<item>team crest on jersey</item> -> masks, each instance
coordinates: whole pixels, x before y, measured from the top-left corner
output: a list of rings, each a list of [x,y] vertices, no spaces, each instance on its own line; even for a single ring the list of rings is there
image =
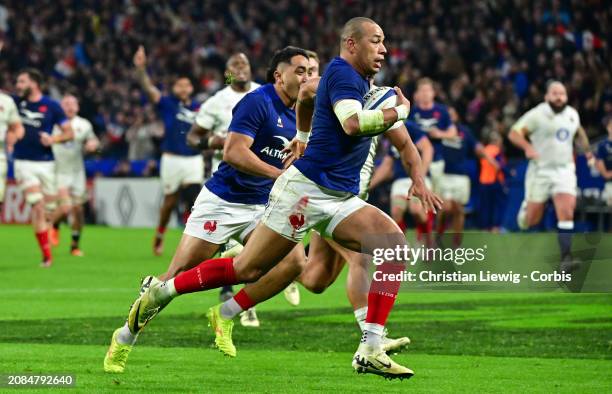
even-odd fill
[[[215,220],[211,221],[206,221],[203,226],[204,231],[205,230],[210,234],[216,231],[217,227],[217,221]]]
[[[556,131],[556,138],[560,141],[565,141],[569,138],[570,134],[569,130],[565,128],[561,128]]]
[[[301,213],[296,213],[289,216],[289,220],[290,224],[294,229],[294,230],[298,230],[303,226],[305,222],[305,218],[303,214]]]

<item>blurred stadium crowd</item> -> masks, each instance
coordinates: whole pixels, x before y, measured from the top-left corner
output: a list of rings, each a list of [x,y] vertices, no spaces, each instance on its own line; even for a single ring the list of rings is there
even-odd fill
[[[359,0],[329,1],[317,0],[265,0],[253,2],[230,0],[139,0],[41,0],[28,2],[9,0],[0,5],[0,36],[5,40],[0,65],[1,86],[6,91],[13,91],[15,72],[26,66],[36,67],[48,75],[47,91],[57,98],[65,92],[73,92],[81,99],[81,115],[92,122],[103,143],[100,157],[135,160],[157,159],[163,128],[134,79],[132,57],[137,45],[144,44],[149,54],[149,72],[160,87],[167,90],[173,77],[185,73],[191,76],[195,84],[197,100],[201,102],[223,86],[224,61],[233,52],[244,51],[250,59],[255,80],[261,82],[265,76],[265,69],[273,51],[288,44],[316,50],[324,64],[336,55],[339,38],[337,28],[352,16],[367,15],[378,21],[385,30],[388,53],[386,65],[375,81],[379,85],[398,85],[410,96],[414,90],[414,81],[426,75],[437,82],[437,99],[456,108],[462,119],[484,143],[493,131],[504,135],[521,113],[542,101],[546,81],[554,77],[567,84],[570,102],[580,112],[581,120],[593,142],[606,136],[605,122],[612,117],[612,8],[607,1],[588,0],[546,1],[507,0],[458,1],[388,0],[384,4]],[[506,157],[522,158],[522,153],[506,143]]]

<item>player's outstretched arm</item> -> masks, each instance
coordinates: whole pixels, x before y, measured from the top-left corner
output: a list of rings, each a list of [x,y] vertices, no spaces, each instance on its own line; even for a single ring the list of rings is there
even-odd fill
[[[351,99],[344,99],[334,103],[334,112],[339,120],[346,134],[353,136],[360,136],[375,135],[386,130],[398,121],[404,121],[408,116],[410,108],[410,102],[405,97],[398,87],[394,87],[397,97],[397,105],[393,108],[373,110],[365,110],[359,101]]]
[[[411,139],[408,132],[402,123],[401,127],[389,131],[385,134],[400,154],[401,161],[413,182],[413,183],[406,198],[410,199],[413,195],[420,199],[426,211],[431,210],[435,212],[442,207],[442,199],[429,190],[425,185],[421,159],[418,151]]]
[[[253,143],[254,139],[247,135],[240,133],[230,131],[225,143],[223,155],[223,160],[230,165],[242,172],[252,175],[275,179],[283,172],[275,167],[262,161],[250,148]]]
[[[146,66],[147,62],[146,55],[143,45],[140,45],[134,56],[133,60],[136,71],[137,79],[142,88],[145,92],[150,101],[157,105],[161,98],[161,93],[157,87],[152,83],[146,71]]]

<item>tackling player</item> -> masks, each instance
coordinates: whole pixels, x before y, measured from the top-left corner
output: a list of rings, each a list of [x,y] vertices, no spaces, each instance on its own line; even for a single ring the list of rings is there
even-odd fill
[[[187,136],[187,143],[192,147],[199,150],[205,150],[210,149],[214,150],[212,161],[211,175],[216,171],[223,157],[223,148],[227,135],[229,126],[232,119],[232,110],[239,101],[248,93],[261,86],[252,80],[250,64],[246,55],[242,53],[236,53],[229,58],[226,64],[226,76],[229,80],[230,84],[216,93],[203,103]],[[241,323],[246,326],[260,326],[254,309],[242,315]],[[234,296],[232,286],[225,286],[220,291],[220,298],[222,302]],[[227,250],[236,246],[236,241],[232,240],[226,246]]]
[[[525,196],[517,218],[519,227],[525,230],[538,224],[542,218],[546,202],[552,198],[558,222],[558,239],[561,255],[560,269],[569,273],[579,265],[571,258],[571,240],[574,227],[574,213],[576,201],[577,180],[573,152],[574,137],[578,134],[580,143],[588,156],[591,156],[588,138],[581,125],[579,115],[575,109],[567,104],[568,98],[565,86],[560,81],[553,81],[548,84],[544,101],[524,114],[512,127],[509,136],[510,141],[524,151],[529,163],[525,179]]]
[[[131,332],[136,333],[176,296],[216,288],[224,285],[255,281],[277,265],[302,239],[311,228],[317,228],[323,236],[332,237],[343,246],[358,252],[367,247],[364,235],[381,235],[375,247],[390,248],[405,245],[405,236],[389,216],[355,196],[359,191],[359,172],[368,155],[372,137],[393,127],[407,135],[402,121],[408,117],[409,103],[397,88],[397,107],[381,110],[363,110],[364,96],[369,90],[369,78],[380,70],[386,53],[383,30],[371,18],[352,18],[342,29],[341,54],[328,65],[319,85],[315,107],[312,133],[299,131],[291,146],[293,155],[300,158],[275,181],[261,224],[257,226],[245,248],[237,257],[207,260],[167,281],[149,287],[132,306],[128,320]],[[411,370],[392,361],[382,348],[384,325],[393,306],[400,284],[398,280],[373,281],[368,298],[368,311],[361,343],[353,359],[353,368],[359,373],[374,373],[390,378],[408,378],[414,374]],[[412,192],[431,208],[439,207],[442,202],[426,188],[421,173],[419,154],[409,139],[411,177],[414,182]],[[382,276],[389,279],[389,273],[399,273],[405,265],[394,259],[379,266]],[[311,133],[308,149],[303,151]]]
[[[83,156],[85,152],[95,152],[98,148],[99,142],[93,130],[92,124],[86,119],[78,116],[79,106],[77,98],[72,95],[65,95],[61,102],[61,106],[69,120],[74,133],[74,140],[52,145],[56,164],[56,175],[59,209],[53,220],[53,224],[56,235],[61,221],[69,215],[72,215],[71,256],[84,256],[79,247],[80,238],[84,220],[83,204],[87,201],[86,178]],[[53,135],[59,135],[61,131],[56,125]]]
[[[284,148],[296,134],[294,107],[300,85],[307,80],[308,58],[305,50],[294,47],[286,47],[275,54],[271,61],[267,77],[269,83],[246,95],[235,107],[224,150],[224,160],[199,194],[174,257],[167,271],[158,277],[162,280],[170,280],[182,272],[191,272],[192,267],[213,256],[232,237],[243,243],[250,238],[253,230],[263,214],[273,182],[283,171]],[[135,342],[141,327],[127,324],[113,332],[112,342],[104,362],[106,372],[123,372],[129,351]],[[304,249],[298,246],[275,269],[283,272],[280,276],[293,278],[299,274],[304,256]],[[211,264],[217,278],[225,276],[224,263]],[[157,287],[160,281],[150,276],[144,287]],[[249,296],[241,290],[235,297],[241,299]],[[221,258],[220,262],[231,262],[232,258]],[[134,303],[139,305],[141,297]]]
[[[6,153],[13,153],[14,146],[17,141],[23,138],[25,131],[18,112],[15,102],[12,97],[4,93],[0,92],[0,215],[2,215],[6,181],[8,167]]]
[[[135,66],[137,78],[142,88],[151,102],[155,105],[164,125],[164,136],[161,148],[163,152],[160,165],[160,176],[163,188],[164,197],[160,210],[158,225],[153,244],[153,251],[155,255],[161,255],[163,251],[163,237],[172,212],[178,201],[180,189],[184,188],[189,197],[188,206],[192,206],[195,197],[200,189],[204,179],[204,162],[201,153],[188,146],[186,140],[186,135],[194,121],[195,112],[198,108],[198,104],[192,100],[193,86],[189,78],[185,76],[180,76],[173,82],[171,95],[163,96],[159,90],[151,81],[146,71],[147,60],[144,47],[140,46],[134,56],[133,62]]]
[[[42,93],[43,75],[36,69],[25,69],[18,74],[17,78],[16,89],[18,96],[14,98],[25,129],[24,137],[15,144],[14,153],[14,163],[15,177],[20,187],[24,193],[26,202],[31,205],[31,222],[40,248],[43,256],[42,267],[50,267],[52,263],[52,257],[48,234],[49,228],[45,210],[50,214],[56,209],[56,195],[55,166],[52,145],[72,140],[74,136],[70,123],[59,104]],[[61,132],[52,136],[51,134],[55,125],[59,126]]]

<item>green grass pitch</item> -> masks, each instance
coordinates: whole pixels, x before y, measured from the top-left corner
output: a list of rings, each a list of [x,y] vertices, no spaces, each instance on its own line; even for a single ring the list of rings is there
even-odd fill
[[[112,331],[123,323],[130,304],[137,293],[140,276],[164,271],[180,236],[179,230],[167,234],[165,256],[156,259],[151,253],[152,230],[91,227],[85,229],[82,243],[85,258],[70,257],[67,250],[69,231],[63,228],[61,247],[54,249],[54,266],[50,269],[39,269],[39,252],[29,226],[0,226],[0,274],[0,373],[72,373],[76,375],[75,392],[145,391],[156,392],[374,392],[378,393],[397,392],[542,392],[595,393],[612,392],[612,294],[423,292],[401,293],[388,325],[391,335],[409,335],[413,342],[409,349],[393,358],[413,369],[417,375],[406,381],[386,381],[378,376],[353,374],[350,362],[359,340],[359,333],[345,295],[343,277],[323,295],[312,295],[301,289],[302,303],[299,307],[290,307],[280,295],[257,308],[262,326],[257,329],[235,326],[234,337],[238,350],[238,357],[230,360],[211,347],[213,337],[203,316],[207,308],[217,302],[217,291],[194,294],[177,299],[147,327],[130,357],[124,375],[107,375],[102,370],[102,363]],[[28,393],[50,391],[46,389],[27,389]],[[16,392],[15,388],[0,388],[0,392]]]

